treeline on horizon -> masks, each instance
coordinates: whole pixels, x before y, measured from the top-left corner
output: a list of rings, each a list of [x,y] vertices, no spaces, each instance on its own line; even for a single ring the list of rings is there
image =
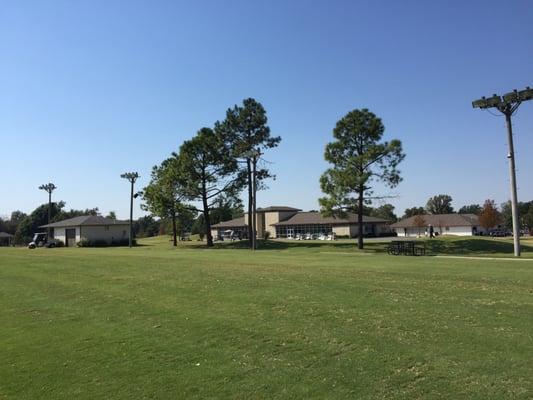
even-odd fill
[[[281,137],[271,135],[265,108],[254,99],[249,98],[227,110],[224,120],[215,122],[212,127],[201,127],[190,140],[185,140],[177,150],[170,149],[169,156],[152,169],[149,183],[140,193],[143,200],[141,208],[151,214],[134,221],[134,235],[140,237],[171,233],[175,246],[179,237],[189,233],[205,236],[207,246],[213,246],[211,225],[244,215],[245,209],[239,196],[243,190],[247,192],[248,230],[251,248],[255,248],[257,233],[252,216],[257,202],[257,192],[267,189],[267,180],[276,177],[269,171],[266,153],[280,145]],[[359,225],[364,215],[379,217],[394,222],[398,220],[394,206],[383,201],[388,198],[375,195],[372,187],[379,181],[386,187],[394,188],[403,180],[398,167],[405,157],[400,140],[382,141],[385,128],[381,120],[366,108],[350,111],[337,122],[333,130],[333,141],[325,145],[324,158],[331,165],[320,177],[320,186],[325,196],[318,199],[323,216],[344,216],[348,212],[356,213]],[[15,210],[9,219],[0,219],[0,230],[15,235],[15,244],[28,243],[39,227],[48,223],[48,203],[38,207],[28,215]],[[493,200],[486,200],[483,205],[475,204],[462,206],[457,212],[477,214],[487,227],[501,226],[509,229],[512,223],[510,202],[503,203],[498,209]],[[452,196],[440,194],[429,198],[426,205],[407,208],[401,218],[426,214],[444,214],[456,212],[452,206]],[[79,210],[66,210],[64,201],[51,204],[51,222],[88,214],[99,215],[98,208]],[[533,229],[533,201],[519,203],[521,229]],[[358,247],[363,249],[363,238],[361,234],[358,238]],[[108,218],[117,218],[112,211]],[[380,205],[372,208],[377,201]]]
[[[451,195],[437,195],[429,199],[426,207],[415,207],[407,208],[402,216],[398,217],[394,212],[395,207],[389,203],[378,207],[364,206],[364,214],[389,220],[394,222],[400,219],[417,215],[455,213],[481,215],[485,205],[476,204],[466,205],[455,211],[451,204]],[[43,231],[38,227],[47,224],[48,212],[48,203],[38,207],[29,214],[19,211],[12,211],[10,218],[0,217],[0,231],[15,235],[14,242],[18,244],[27,244],[35,232]],[[171,220],[167,219],[155,218],[151,214],[134,220],[133,227],[134,236],[138,238],[172,234]],[[212,220],[214,224],[243,216],[244,208],[241,199],[229,201],[225,199],[221,199],[212,209]],[[202,214],[183,214],[177,226],[178,236],[182,236],[189,233],[204,238],[205,232],[205,222]],[[83,215],[100,215],[98,207],[82,210],[66,209],[64,200],[52,204],[52,216],[51,223]],[[501,227],[508,230],[512,230],[512,216],[510,200],[497,207],[489,200],[491,207],[494,206],[498,220]],[[520,221],[521,229],[533,230],[533,201],[519,202]],[[111,211],[104,217],[116,219],[115,213]],[[448,201],[442,202],[434,198],[445,196]],[[435,208],[437,204],[441,206]]]

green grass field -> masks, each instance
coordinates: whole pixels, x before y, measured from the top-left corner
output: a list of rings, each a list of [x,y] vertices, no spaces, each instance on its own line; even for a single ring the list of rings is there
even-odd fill
[[[138,248],[48,249],[0,248],[0,399],[268,399],[354,399],[532,399],[533,391],[533,241],[524,242],[524,261],[502,259],[513,255],[509,240],[441,239],[427,243],[431,255],[474,255],[480,258],[396,257],[384,254],[384,242],[369,242],[365,251],[356,251],[353,241],[323,242],[270,242],[253,254],[243,248],[243,243],[225,243],[206,250],[195,242],[181,243],[178,249],[172,249],[166,237],[144,240]]]

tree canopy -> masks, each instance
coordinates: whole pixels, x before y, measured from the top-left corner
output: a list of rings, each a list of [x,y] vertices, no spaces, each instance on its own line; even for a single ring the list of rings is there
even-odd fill
[[[221,195],[233,197],[241,190],[244,182],[244,172],[240,170],[236,159],[232,157],[231,144],[223,134],[215,133],[211,128],[201,128],[196,136],[182,144],[178,157],[179,161],[180,179],[184,194],[188,200],[201,202],[202,206],[199,210],[203,213],[205,224],[207,240],[207,245],[212,247],[213,241],[211,230],[210,209]]]
[[[458,211],[459,214],[473,214],[478,215],[481,213],[482,209],[482,207],[478,204],[472,204],[470,205],[466,205],[460,208]]]
[[[253,98],[244,99],[242,106],[235,105],[234,107],[227,110],[225,121],[215,123],[215,131],[226,139],[230,145],[228,149],[231,153],[233,158],[239,161],[243,166],[245,181],[248,193],[248,220],[252,222],[252,211],[255,198],[254,187],[254,177],[256,182],[256,189],[260,189],[264,187],[263,181],[268,178],[272,178],[273,176],[265,165],[258,167],[255,177],[253,175],[253,164],[260,160],[265,151],[278,146],[281,140],[280,136],[272,136],[269,127],[266,112],[263,106]],[[248,237],[250,238],[257,233],[253,231],[252,224],[248,224]],[[255,241],[251,240],[249,245],[253,246]]]
[[[452,196],[445,194],[441,194],[434,196],[429,199],[426,204],[426,211],[430,214],[448,214],[454,212],[452,205],[451,206],[452,200]]]
[[[158,166],[152,168],[150,183],[143,189],[142,194],[145,203],[141,206],[144,210],[148,211],[164,220],[170,220],[172,229],[173,245],[177,247],[178,225],[179,215],[187,213],[187,206],[182,202],[186,196],[183,184],[179,156],[173,152],[172,156],[166,159]]]
[[[371,216],[385,219],[391,222],[396,222],[398,218],[394,212],[395,207],[391,204],[384,204],[380,206],[371,210],[369,215]]]
[[[403,218],[408,218],[412,216],[426,214],[426,211],[424,207],[410,207],[412,208],[407,208],[404,212]]]
[[[321,190],[327,195],[319,199],[323,215],[331,215],[336,214],[341,216],[347,212],[357,208],[359,230],[358,241],[358,247],[363,249],[363,210],[364,204],[369,204],[373,198],[373,186],[377,181],[392,189],[401,182],[400,172],[397,167],[405,157],[400,140],[381,141],[385,130],[381,120],[374,114],[367,109],[351,111],[338,121],[333,131],[334,141],[327,144],[325,151],[325,159],[333,166],[324,172],[320,179]]]
[[[481,226],[487,230],[491,229],[498,225],[501,221],[501,215],[498,210],[495,204],[494,200],[487,199],[484,203],[482,210],[479,216],[479,221]]]

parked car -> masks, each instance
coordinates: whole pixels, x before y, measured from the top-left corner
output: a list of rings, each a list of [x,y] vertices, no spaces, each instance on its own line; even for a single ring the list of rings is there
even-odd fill
[[[512,236],[512,232],[500,229],[494,229],[496,230],[491,230],[489,233],[490,236],[495,237],[501,237]]]

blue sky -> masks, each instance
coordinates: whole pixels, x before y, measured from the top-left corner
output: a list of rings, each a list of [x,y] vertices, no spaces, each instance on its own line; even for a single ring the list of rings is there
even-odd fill
[[[407,156],[401,167],[404,180],[394,191],[378,188],[378,192],[397,195],[392,201],[400,215],[406,207],[424,205],[428,197],[444,192],[453,196],[455,208],[491,198],[500,203],[510,198],[504,119],[470,107],[472,99],[533,85],[533,3],[529,1],[205,1],[15,1],[0,3],[0,134],[1,168],[0,216],[17,209],[28,212],[46,200],[46,194],[36,187],[51,180],[59,187],[53,198],[66,201],[68,208],[98,207],[104,213],[114,209],[120,218],[127,218],[129,186],[119,175],[132,169],[140,172],[139,188],[148,183],[150,170],[202,127],[224,118],[225,109],[251,96],[265,105],[273,133],[282,137],[281,145],[266,155],[277,178],[259,196],[258,205],[291,205],[314,210],[321,195],[318,179],[327,166],[322,155],[336,121],[352,109],[367,107],[383,119],[386,139],[400,138]],[[533,102],[523,104],[514,120],[520,200],[533,200]],[[137,201],[135,215],[142,215]]]

